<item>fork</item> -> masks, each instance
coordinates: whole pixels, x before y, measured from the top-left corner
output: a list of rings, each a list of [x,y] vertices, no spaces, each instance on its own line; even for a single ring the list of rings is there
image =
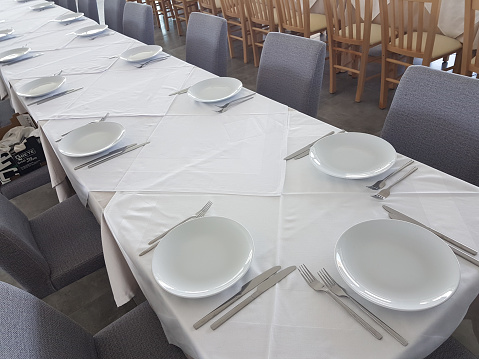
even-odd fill
[[[219,113],[223,113],[230,109],[232,106],[237,105],[239,104],[247,101],[253,99],[253,96],[250,96],[250,97],[239,99],[235,102],[236,101],[231,101],[227,106],[218,110],[215,110],[215,112]]]
[[[231,104],[238,101],[251,97],[252,97],[256,94],[255,93],[251,93],[251,94],[244,96],[228,102],[228,103],[221,105],[214,105],[217,107],[221,109],[223,109],[227,107]]]
[[[395,182],[389,186],[390,187],[385,188],[376,194],[372,196],[371,197],[383,200],[389,196],[391,188],[403,180],[417,170],[418,168],[419,167],[415,166],[407,173]]]
[[[383,179],[382,180],[378,180],[377,182],[370,186],[365,186],[371,189],[376,190],[382,189],[385,185],[386,184],[386,180],[398,173],[405,168],[414,162],[414,160],[411,160],[387,176]]]
[[[386,331],[400,343],[404,346],[407,346],[408,344],[407,340],[405,339],[380,319],[352,297],[346,293],[346,292],[334,279],[326,270],[324,267],[318,274],[323,281],[332,293],[339,297],[346,297],[350,299],[354,303],[366,314]]]
[[[304,279],[313,290],[317,291],[321,291],[325,292],[347,311],[353,318],[374,336],[378,340],[382,339],[382,335],[369,324],[349,307],[349,306],[344,303],[335,295],[322,283],[314,277],[314,276],[304,264],[303,264],[298,267],[299,272],[300,272]]]
[[[92,121],[88,123],[88,124],[100,122],[104,121],[107,117],[108,117],[109,113],[106,113],[103,117],[98,120]],[[61,137],[54,141],[57,142],[61,141],[64,137],[65,136],[74,130],[76,129],[73,129],[61,135]]]
[[[161,58],[152,59],[138,65],[135,65],[135,67],[140,68],[142,68],[151,63],[153,63],[165,60],[170,56],[168,54],[167,56],[159,57]]]
[[[212,201],[208,201],[198,212],[191,216],[180,222],[163,233],[156,237],[147,244],[152,245],[138,255],[142,256],[147,253],[153,249],[158,245],[160,239],[164,237],[171,231],[175,228],[188,221],[195,218],[199,218],[204,216],[212,205]]]

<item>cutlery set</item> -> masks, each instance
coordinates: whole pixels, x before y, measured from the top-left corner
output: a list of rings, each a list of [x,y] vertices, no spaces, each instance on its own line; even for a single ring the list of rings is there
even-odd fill
[[[30,59],[38,57],[43,55],[43,53],[38,53],[36,54],[31,55],[33,56],[24,57],[11,61],[5,64],[2,65],[4,66],[9,66],[17,63],[20,62]]]
[[[171,56],[168,55],[167,55],[160,57],[151,59],[147,61],[140,64],[135,65],[135,67],[140,68],[142,68],[150,64],[162,61],[167,59]]]
[[[321,139],[331,135],[335,134],[335,131],[331,131],[309,144],[303,147],[289,155],[284,158],[285,161],[292,159],[296,159],[294,160],[300,159],[308,155],[311,147],[318,141]],[[337,133],[343,133],[346,131],[341,131]]]
[[[66,95],[80,90],[84,88],[83,87],[79,87],[81,88],[71,89],[67,90],[50,96],[30,103],[27,105],[39,105],[50,101],[55,99]]]
[[[253,93],[246,96],[230,101],[227,103],[223,105],[214,105],[220,109],[214,112],[223,113],[230,109],[231,107],[247,101],[253,99],[253,98],[255,95],[255,93]]]
[[[137,149],[146,145],[151,142],[145,142],[141,144],[134,143],[109,152],[106,154],[84,163],[73,168],[75,170],[88,166],[88,168],[91,168],[108,161],[119,156]]]

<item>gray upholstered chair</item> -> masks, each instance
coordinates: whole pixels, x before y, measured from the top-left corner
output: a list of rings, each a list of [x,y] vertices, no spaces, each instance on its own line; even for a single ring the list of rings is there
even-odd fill
[[[0,193],[8,199],[10,199],[34,189],[38,187],[46,184],[50,182],[50,177],[47,166],[44,166],[27,174],[20,176],[19,178],[7,183],[0,186]]]
[[[58,0],[58,5],[68,9],[74,12],[77,12],[77,7],[76,0]]]
[[[323,75],[326,50],[326,44],[322,41],[276,32],[269,32],[266,37],[260,61],[257,79],[257,92],[263,95],[316,118]]]
[[[98,11],[97,0],[77,0],[78,2],[78,11],[84,13],[85,16],[99,23],[99,15]]]
[[[153,12],[151,6],[134,2],[127,2],[124,7],[123,24],[123,34],[149,45],[155,45],[154,36],[154,21]]]
[[[76,195],[52,207],[38,216],[30,220],[14,205],[2,195],[0,195],[0,266],[18,282],[25,289],[36,296],[42,298],[75,281],[103,267],[104,263],[99,225],[92,214],[81,203]]]
[[[477,109],[477,101],[479,97],[479,82],[475,79],[431,69],[423,66],[410,66],[403,75],[397,89],[383,128],[381,136],[395,147],[397,152],[473,184],[479,187],[479,115]]]
[[[192,64],[219,76],[226,76],[227,72],[228,49],[227,30],[227,22],[224,18],[204,13],[194,12],[190,14],[188,24],[186,36],[186,62]]]
[[[109,27],[111,29],[120,33],[123,33],[123,17],[124,9],[126,1],[124,0],[104,0],[104,12],[105,22]]]
[[[478,358],[474,355],[466,348],[454,338],[450,337],[438,348],[432,353],[424,359],[476,359]]]
[[[66,316],[39,299],[20,289],[0,281],[0,338],[0,357],[5,358],[38,359],[63,359],[67,358],[86,359],[144,359],[151,358],[186,359],[181,350],[173,345],[169,345],[158,319],[146,301],[138,306],[93,336]]]

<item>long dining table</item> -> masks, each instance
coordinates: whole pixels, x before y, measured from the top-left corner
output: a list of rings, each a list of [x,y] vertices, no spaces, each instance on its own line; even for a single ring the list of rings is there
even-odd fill
[[[389,218],[381,205],[386,204],[471,247],[479,248],[479,188],[423,164],[415,163],[420,168],[405,181],[395,187],[390,197],[383,201],[371,197],[375,192],[366,187],[405,163],[409,159],[398,153],[395,165],[387,172],[371,178],[352,180],[337,178],[318,171],[308,158],[284,161],[285,156],[331,131],[340,130],[256,93],[253,99],[218,114],[214,105],[195,101],[187,94],[169,95],[215,75],[172,57],[140,68],[117,57],[142,43],[115,32],[93,39],[75,36],[74,32],[95,22],[85,18],[65,25],[51,20],[69,11],[56,5],[41,12],[30,9],[38,0],[27,1],[0,0],[0,28],[15,28],[15,36],[0,41],[0,52],[27,45],[37,56],[13,64],[0,66],[4,93],[9,95],[16,112],[28,112],[41,127],[43,145],[54,187],[61,187],[68,180],[83,203],[91,209],[100,223],[106,267],[117,305],[123,305],[141,290],[158,316],[169,341],[194,358],[422,358],[430,353],[451,335],[464,317],[469,306],[479,293],[479,268],[459,257],[460,283],[455,293],[446,302],[425,311],[398,311],[376,305],[349,291],[351,295],[407,339],[409,345],[403,346],[378,327],[383,336],[382,340],[375,339],[327,295],[313,291],[296,270],[216,330],[207,325],[197,330],[192,327],[195,322],[237,292],[245,282],[275,265],[287,266],[304,264],[314,272],[324,267],[342,286],[348,288],[336,269],[334,251],[337,240],[348,228],[368,220]],[[217,294],[202,298],[186,298],[173,295],[159,286],[152,273],[154,251],[138,256],[148,245],[148,241],[201,208],[208,200],[214,203],[206,215],[230,218],[242,224],[250,233],[254,242],[254,256],[249,271],[236,284]],[[135,143],[150,142],[143,147],[95,167],[74,168],[92,157],[68,157],[59,152],[61,134],[103,117],[108,112],[107,121],[120,123],[125,129],[125,135],[111,150]],[[58,91],[81,88],[75,92],[39,105],[31,104],[32,100],[17,95],[17,89],[32,80],[60,72],[67,81]],[[252,92],[243,88],[236,98]]]

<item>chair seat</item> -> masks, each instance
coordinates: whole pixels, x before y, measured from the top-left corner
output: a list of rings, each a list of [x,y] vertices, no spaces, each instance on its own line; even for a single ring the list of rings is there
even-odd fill
[[[327,27],[327,23],[326,16],[322,14],[310,14],[310,29],[312,33],[322,31],[326,29]]]
[[[462,44],[458,40],[442,35],[436,34],[433,48],[432,53],[432,59],[437,59],[455,52],[462,48]],[[417,32],[412,33],[412,49],[416,49]],[[425,49],[427,33],[423,33],[422,40],[421,49],[422,53]],[[404,44],[408,43],[407,42],[408,34],[404,35]],[[395,39],[395,44],[399,44],[399,39]]]
[[[382,34],[381,31],[381,25],[377,24],[371,24],[370,43],[371,46],[373,46],[381,43]],[[348,38],[349,36],[349,26],[344,27],[344,38]],[[363,38],[364,32],[364,23],[361,23],[361,39]],[[356,34],[356,27],[357,26],[353,25],[353,38],[355,38]]]
[[[87,273],[91,273],[103,267],[104,263],[99,225],[93,215],[82,205],[77,196],[73,196],[39,215],[30,221],[31,229],[38,246],[50,267],[51,272],[50,276],[53,284],[57,289],[61,288],[83,277]]]

